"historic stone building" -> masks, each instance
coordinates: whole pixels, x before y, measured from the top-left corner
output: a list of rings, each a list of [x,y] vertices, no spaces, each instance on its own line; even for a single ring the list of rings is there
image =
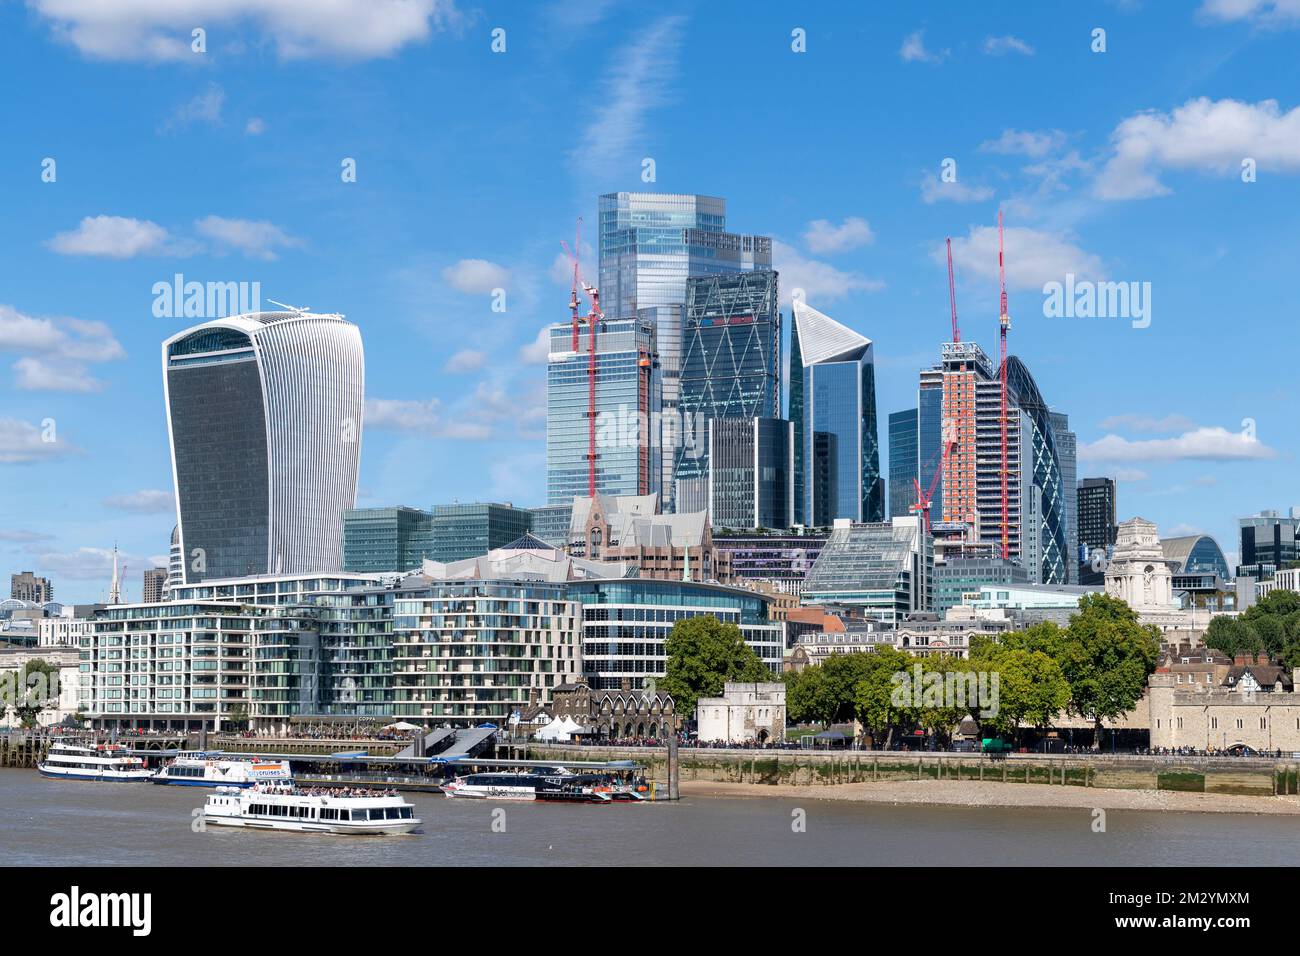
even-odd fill
[[[1163,550],[1157,528],[1153,522],[1140,518],[1134,518],[1120,524],[1113,557],[1105,572],[1105,591],[1110,596],[1124,600],[1137,614],[1140,623],[1157,626],[1166,644],[1199,643],[1213,614],[1205,610],[1183,609],[1173,590],[1173,574]]]
[[[626,680],[623,687],[616,691],[594,690],[585,682],[568,683],[554,688],[552,709],[556,720],[568,717],[589,731],[589,737],[621,739],[634,738],[660,738],[672,732],[676,713],[675,702],[669,693],[647,689],[634,691]]]
[[[1270,661],[1267,655],[1240,655],[1228,666],[1212,654],[1201,654],[1200,658],[1163,665],[1149,678],[1150,738],[1152,748],[1189,747],[1200,750],[1227,751],[1248,748],[1255,751],[1300,752],[1300,694],[1296,690],[1297,672]]]
[[[715,548],[707,512],[660,514],[658,494],[636,496],[600,495],[574,498],[567,552],[571,555],[595,560],[624,562],[636,566],[638,577],[665,580],[730,583],[733,579],[730,551]]]
[[[786,691],[784,683],[774,682],[747,683],[727,681],[724,686],[723,696],[698,699],[696,711],[698,738],[701,742],[723,742],[731,744],[779,742],[784,740],[786,719]]]

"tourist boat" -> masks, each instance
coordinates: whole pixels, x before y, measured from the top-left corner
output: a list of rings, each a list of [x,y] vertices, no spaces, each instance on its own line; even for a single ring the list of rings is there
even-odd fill
[[[104,782],[140,782],[148,780],[155,772],[146,767],[144,759],[132,755],[123,746],[103,744],[91,747],[66,744],[56,744],[51,747],[44,761],[36,765],[43,776],[60,779],[86,780]]]
[[[290,762],[283,760],[239,759],[216,758],[201,752],[180,752],[176,758],[161,769],[151,779],[152,784],[213,787],[218,786],[250,787],[260,782],[271,783],[291,783],[292,775]]]
[[[222,826],[332,834],[382,835],[409,833],[422,823],[414,814],[414,806],[392,792],[368,793],[356,790],[317,788],[300,789],[292,785],[259,783],[250,788],[221,786],[209,796],[202,810],[204,823]]]
[[[613,785],[601,776],[593,774],[576,774],[563,768],[542,768],[538,770],[471,774],[457,777],[442,786],[443,793],[450,798],[489,799],[503,801],[530,801],[608,803],[616,800],[643,799],[635,791]]]

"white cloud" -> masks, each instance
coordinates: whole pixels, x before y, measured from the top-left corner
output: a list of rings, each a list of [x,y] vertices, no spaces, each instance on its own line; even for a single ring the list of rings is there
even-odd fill
[[[27,463],[53,459],[78,452],[76,448],[58,436],[56,422],[53,432],[49,432],[43,424],[40,428],[27,422],[9,418],[0,418],[0,464]],[[56,440],[46,442],[47,435]]]
[[[100,215],[82,219],[77,229],[55,235],[48,243],[53,250],[63,255],[79,255],[123,259],[141,255],[161,255],[168,251],[169,235],[166,229],[151,221],[117,216]]]
[[[678,52],[685,33],[685,17],[669,16],[637,32],[633,42],[612,52],[609,62],[613,64],[601,85],[598,105],[586,111],[582,127],[595,136],[580,137],[580,143],[570,154],[570,160],[584,178],[598,183],[623,182],[651,152],[646,132],[646,119],[651,110],[668,102],[670,86],[677,73]]]
[[[1033,289],[1041,291],[1043,284],[1052,281],[1062,281],[1067,273],[1072,273],[1079,279],[1095,280],[1103,276],[1102,262],[1097,256],[1085,251],[1066,238],[1043,231],[1022,227],[1005,228],[1005,260],[1008,289]],[[952,251],[955,267],[990,281],[998,280],[998,231],[996,226],[971,227],[968,236],[953,239]],[[931,251],[935,262],[945,262],[945,246],[939,242]]]
[[[1226,22],[1247,21],[1263,27],[1284,27],[1300,23],[1300,0],[1204,0],[1197,14],[1204,19]]]
[[[1122,462],[1143,462],[1184,460],[1223,461],[1268,459],[1276,456],[1276,451],[1244,433],[1228,431],[1220,426],[1197,428],[1173,438],[1130,440],[1114,434],[1107,435],[1097,441],[1080,445],[1077,453],[1080,459]]]
[[[156,489],[146,489],[130,493],[106,498],[103,503],[107,508],[142,514],[157,514],[175,512],[175,498],[172,492]]]
[[[1117,481],[1134,482],[1145,481],[1148,477],[1148,473],[1144,470],[1133,468],[1118,467],[1113,470],[1113,476]]]
[[[206,89],[175,109],[160,127],[160,131],[169,132],[198,123],[215,126],[222,125],[222,112],[225,100],[225,93],[222,87],[215,83],[210,83]]]
[[[0,304],[0,352],[19,353],[21,357],[13,364],[16,387],[26,390],[78,392],[99,391],[103,385],[87,373],[84,363],[111,361],[125,357],[125,351],[105,323],[72,319],[55,320],[28,316],[7,305]]]
[[[1067,140],[1066,134],[1060,130],[1038,131],[1023,131],[1008,128],[1004,130],[998,139],[985,141],[978,147],[981,152],[1009,155],[1024,155],[1034,158],[1040,158],[1061,147]]]
[[[824,219],[815,220],[810,222],[803,236],[805,244],[813,254],[823,254],[843,251],[873,242],[875,237],[867,221],[859,217],[852,216],[845,219],[837,226]]]
[[[219,26],[227,36],[243,24],[273,40],[281,58],[342,57],[361,59],[390,56],[409,43],[424,41],[432,31],[461,28],[467,20],[450,0],[174,0],[27,0],[30,8],[49,23],[56,38],[72,44],[86,56],[111,60],[177,61],[192,60],[191,32],[196,25],[205,26],[212,42]]]
[[[265,121],[259,117],[253,117],[248,120],[245,127],[245,133],[248,135],[260,135],[266,131],[267,125]]]
[[[451,356],[444,366],[444,371],[455,374],[475,371],[481,368],[485,363],[487,356],[485,352],[468,349],[457,351]]]
[[[1253,104],[1231,99],[1215,100],[1200,96],[1167,113],[1152,111],[1140,113],[1123,120],[1111,134],[1112,153],[1093,184],[1096,197],[1113,200],[1147,198],[1171,192],[1160,179],[1161,170],[1190,170],[1226,176],[1240,174],[1243,160],[1254,159],[1260,171],[1300,172],[1300,106],[1283,114],[1276,100],[1264,100]]]
[[[507,287],[511,275],[505,267],[484,259],[462,259],[453,265],[443,269],[442,276],[445,281],[459,291],[468,294],[490,294],[493,289]]]
[[[370,398],[365,401],[365,424],[367,428],[387,429],[413,433],[427,437],[457,439],[486,439],[491,437],[491,430],[486,424],[458,416],[448,414],[439,400],[435,398],[424,401],[383,399]]]
[[[0,528],[0,541],[7,541],[19,543],[33,543],[45,540],[51,540],[53,536],[45,533],[28,531],[19,529],[12,529]]]
[[[542,365],[547,363],[550,349],[550,337],[549,326],[543,326],[533,341],[521,347],[518,352],[518,359],[521,363],[531,365]]]
[[[1101,422],[1099,427],[1105,431],[1124,430],[1147,433],[1170,433],[1194,430],[1197,426],[1195,422],[1185,416],[1174,414],[1158,418],[1153,416],[1132,414],[1122,414],[1109,417]]]
[[[933,64],[939,64],[949,56],[950,51],[946,49],[936,52],[931,52],[925,48],[923,40],[923,30],[918,30],[906,36],[899,52],[900,58],[905,62],[923,62]]]
[[[992,188],[984,186],[970,187],[959,181],[943,182],[932,173],[926,175],[922,182],[922,201],[929,204],[941,201],[949,201],[963,203],[988,200],[993,194]]]
[[[1172,538],[1204,534],[1204,529],[1199,526],[1186,523],[1179,523],[1160,531],[1160,538]]]
[[[263,220],[255,221],[210,215],[195,222],[195,229],[201,235],[219,245],[235,249],[252,258],[272,261],[277,258],[276,249],[301,246],[301,241],[291,236],[279,227],[268,221]]]
[[[794,288],[804,289],[808,300],[833,301],[855,292],[871,292],[885,288],[882,281],[866,277],[856,272],[840,270],[822,261],[806,258],[793,247],[774,239],[773,244],[773,266],[778,272],[782,301],[788,303]]]
[[[1016,53],[1029,56],[1034,55],[1035,49],[1023,40],[1011,35],[997,37],[987,37],[982,48],[987,55],[1002,55],[1008,53]]]

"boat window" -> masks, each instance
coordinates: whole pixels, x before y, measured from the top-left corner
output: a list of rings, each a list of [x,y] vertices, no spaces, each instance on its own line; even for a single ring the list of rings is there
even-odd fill
[[[401,807],[388,807],[386,810],[386,819],[399,819],[401,815],[400,812]]]
[[[412,808],[410,807],[404,806],[399,808],[400,812],[400,819],[412,819]]]

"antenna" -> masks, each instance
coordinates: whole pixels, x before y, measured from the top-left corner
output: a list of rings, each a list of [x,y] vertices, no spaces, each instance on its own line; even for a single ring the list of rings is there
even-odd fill
[[[279,306],[285,310],[297,313],[306,313],[310,311],[310,307],[299,307],[268,299],[266,301],[273,305]]]

